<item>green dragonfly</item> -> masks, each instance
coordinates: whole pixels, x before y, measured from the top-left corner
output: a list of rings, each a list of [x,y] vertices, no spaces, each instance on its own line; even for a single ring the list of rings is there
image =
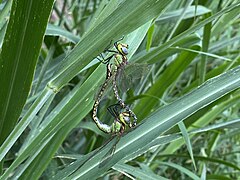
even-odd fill
[[[85,163],[86,162],[99,152],[104,147],[110,142],[112,141],[115,136],[117,136],[118,137],[114,139],[116,140],[113,145],[110,149],[104,156],[99,165],[99,167],[103,167],[113,155],[115,151],[117,143],[119,142],[120,138],[127,128],[133,128],[134,126],[131,121],[131,117],[130,112],[126,109],[122,108],[120,104],[112,104],[114,105],[110,105],[107,109],[110,114],[114,117],[114,121],[111,126],[104,124],[96,117],[94,118],[97,118],[96,123],[100,123],[98,126],[101,130],[107,133],[110,133],[114,135],[106,142],[105,142],[103,146],[98,149],[78,167],[72,172],[69,175],[69,176],[73,174],[81,168]]]
[[[93,119],[100,130],[106,133],[118,135],[116,141],[111,149],[104,156],[99,166],[101,167],[105,165],[106,162],[111,158],[115,151],[116,146],[122,135],[127,127],[132,128],[136,126],[137,118],[133,111],[129,107],[121,98],[119,94],[118,88],[118,84],[120,85],[124,84],[122,89],[126,91],[130,83],[129,82],[142,76],[143,73],[148,70],[147,65],[143,64],[134,64],[132,63],[128,64],[127,53],[128,55],[128,45],[123,43],[118,43],[124,38],[122,38],[114,43],[115,50],[111,50],[107,49],[103,52],[109,52],[114,54],[105,59],[101,53],[100,55],[102,59],[98,58],[102,63],[107,64],[107,69],[106,80],[102,85],[93,106]],[[111,126],[103,123],[99,120],[97,116],[97,112],[101,99],[107,88],[109,84],[112,84],[112,88],[115,96],[119,103],[109,106],[107,109],[114,118],[114,121]],[[110,59],[114,59],[114,63],[110,63]]]
[[[96,111],[96,112],[93,113],[93,118],[99,129],[106,133],[111,134],[119,134],[119,135],[123,134],[125,130],[127,127],[132,128],[135,126],[134,122],[132,122],[132,117],[131,113],[133,113],[128,110],[130,109],[122,108],[122,106],[120,110],[119,111],[117,107],[121,105],[119,104],[116,104],[109,106],[107,109],[110,114],[115,118],[114,121],[111,126],[108,125],[99,120],[98,116],[97,118],[97,109],[92,111]],[[95,106],[94,108],[96,108]]]
[[[102,54],[100,54],[102,58],[103,59],[99,59],[102,63],[107,64],[107,73],[105,82],[103,83],[93,106],[93,113],[92,117],[99,129],[107,133],[116,133],[122,129],[118,127],[119,125],[115,120],[111,126],[110,126],[103,123],[98,119],[97,114],[98,107],[104,93],[105,92],[108,85],[112,81],[114,95],[118,101],[118,103],[122,108],[126,110],[133,119],[133,121],[132,126],[136,126],[137,118],[133,111],[125,103],[120,97],[117,86],[117,81],[119,74],[121,74],[122,69],[128,64],[127,58],[128,50],[128,46],[127,44],[119,43],[123,38],[115,42],[114,46],[116,50],[112,50],[106,49],[105,52],[109,52],[114,53],[106,59],[105,60]],[[114,63],[110,63],[110,59],[114,58]]]
[[[111,141],[116,135],[117,136],[113,145],[110,149],[103,157],[99,165],[100,168],[104,166],[109,160],[113,155],[115,151],[117,143],[118,143],[122,135],[127,127],[132,128],[134,127],[134,124],[131,123],[130,117],[131,115],[129,111],[125,109],[122,108],[120,104],[116,104],[109,106],[107,109],[114,118],[114,123],[112,124],[120,124],[114,127],[116,128],[113,128],[115,133],[115,136],[113,136],[112,137],[107,143]]]

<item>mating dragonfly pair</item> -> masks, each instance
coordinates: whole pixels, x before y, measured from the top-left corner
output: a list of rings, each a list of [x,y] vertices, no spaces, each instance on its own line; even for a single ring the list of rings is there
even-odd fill
[[[121,98],[119,94],[117,83],[117,79],[121,73],[121,72],[125,67],[128,63],[127,55],[128,53],[128,46],[127,44],[119,43],[123,38],[122,38],[114,43],[115,50],[106,49],[104,52],[108,52],[113,53],[112,55],[105,59],[102,54],[100,54],[101,58],[102,59],[98,58],[102,63],[107,64],[107,73],[105,81],[101,87],[94,104],[93,107],[93,113],[92,117],[99,129],[106,133],[111,134],[119,134],[121,135],[125,130],[127,126],[130,128],[135,127],[137,122],[137,118],[134,113],[129,107]],[[103,95],[106,90],[107,87],[110,82],[112,83],[112,87],[114,94],[115,98],[117,99],[118,103],[110,106],[107,109],[110,113],[115,119],[111,126],[104,124],[102,121],[101,122],[97,116],[97,111],[101,100]],[[110,59],[114,58],[114,63],[110,63]]]
[[[92,117],[98,128],[104,132],[109,134],[118,135],[118,138],[116,138],[116,142],[112,148],[105,154],[98,167],[104,166],[107,161],[111,158],[115,151],[116,145],[120,138],[120,137],[124,132],[127,127],[132,128],[136,126],[137,121],[137,117],[127,104],[122,100],[119,94],[117,83],[120,77],[124,72],[126,76],[127,74],[129,81],[140,78],[144,72],[148,68],[145,66],[134,64],[128,64],[127,54],[128,54],[128,44],[119,43],[123,38],[121,39],[115,42],[114,46],[116,50],[109,50],[108,48],[103,52],[107,52],[114,53],[107,58],[104,58],[102,54],[100,54],[101,58],[102,59],[98,58],[101,62],[107,65],[107,73],[106,78],[100,89],[93,106],[93,112]],[[117,99],[118,103],[110,106],[107,109],[114,118],[114,122],[110,126],[100,121],[97,115],[98,108],[101,100],[107,88],[110,83],[112,83],[112,87],[114,94],[115,98]],[[114,59],[114,63],[110,63],[110,59]],[[129,74],[125,73],[128,68],[130,72]],[[81,166],[75,170],[72,174],[78,170]],[[126,78],[124,82],[128,81]],[[129,82],[126,83],[129,85]],[[97,152],[101,149],[100,148]]]

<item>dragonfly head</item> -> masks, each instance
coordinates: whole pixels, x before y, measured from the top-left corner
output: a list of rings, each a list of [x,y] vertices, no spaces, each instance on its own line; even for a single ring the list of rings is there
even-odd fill
[[[126,56],[128,53],[128,45],[127,44],[119,43],[117,45],[117,49],[119,53],[123,56]]]
[[[125,126],[127,126],[125,125],[129,126],[131,129],[133,126],[131,122],[130,113],[126,111],[119,114],[119,119],[121,123]]]

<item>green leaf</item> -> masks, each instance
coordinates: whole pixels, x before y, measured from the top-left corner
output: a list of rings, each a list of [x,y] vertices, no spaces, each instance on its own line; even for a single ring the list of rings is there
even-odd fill
[[[192,148],[193,150],[192,146],[189,135],[188,136],[187,130],[183,122],[179,122],[178,125],[179,129],[180,129],[186,144],[188,151],[194,166],[195,170],[197,170],[196,165],[194,158]]]
[[[40,1],[28,0],[22,1],[16,0],[12,5],[10,17],[0,56],[0,77],[1,75],[0,83],[2,88],[0,88],[0,115],[1,119],[0,124],[0,145],[4,141],[15,125],[19,117],[26,100],[29,93],[36,65],[48,19],[53,5],[53,0],[47,1]],[[44,7],[40,12],[39,7]]]
[[[0,29],[2,29],[4,25],[5,24],[6,24],[9,18],[8,15],[9,12],[12,4],[12,0],[9,0],[4,3],[0,3]]]
[[[150,170],[149,168],[147,172],[145,169],[143,169],[137,168],[126,164],[120,163],[117,164],[112,168],[120,172],[126,173],[135,177],[136,178],[140,179],[157,180],[166,180],[168,179],[161,176],[159,176],[150,171]],[[146,166],[145,168],[147,168]]]
[[[239,129],[239,113],[238,102],[240,90],[235,90],[231,83],[238,79],[239,73],[234,79],[234,74],[229,74],[228,80],[221,79],[221,73],[239,65],[239,24],[238,18],[239,2],[235,0],[225,1],[206,1],[202,2],[194,1],[154,0],[136,1],[119,0],[83,1],[66,0],[55,3],[50,20],[54,26],[45,38],[37,65],[31,93],[21,113],[21,119],[1,146],[0,151],[0,165],[1,179],[77,179],[95,179],[100,176],[114,178],[122,174],[130,178],[145,178],[160,179],[160,175],[171,179],[184,178],[188,175],[193,179],[201,174],[206,176],[206,169],[217,175],[227,172],[226,176],[237,178],[237,173],[239,169],[236,158],[236,152],[222,153],[237,148]],[[142,67],[143,63],[148,63],[149,71],[140,81],[135,81],[134,86],[126,93],[120,93],[121,98],[133,109],[138,108],[140,112],[136,112],[140,125],[127,134],[127,130],[117,145],[115,154],[103,162],[103,158],[112,147],[116,139],[109,141],[111,135],[100,133],[92,118],[91,111],[97,89],[103,82],[106,75],[106,66],[100,63],[95,57],[116,40],[124,35],[125,37],[121,42],[129,45],[129,67],[137,62],[141,62],[137,67]],[[108,106],[117,103],[112,91],[108,91],[107,96],[102,99],[98,112],[98,118],[103,122],[110,125],[113,119],[107,111]],[[7,25],[9,15],[5,13],[0,22],[0,39],[4,35]],[[128,79],[135,79],[143,74],[137,68],[129,70]],[[195,173],[191,160],[187,154],[186,149],[183,144],[187,145],[190,153],[197,161],[198,172]],[[219,84],[211,82],[198,87],[200,77],[202,81],[214,77],[218,79]],[[159,163],[163,161],[168,162],[173,159],[178,167],[164,165],[159,168]],[[149,42],[146,33],[151,25],[154,26]],[[177,126],[181,121],[186,127],[182,128],[182,135]],[[151,88],[160,89],[156,93],[146,94]],[[3,6],[7,1],[0,1],[0,14]],[[202,59],[201,76],[198,65]],[[192,93],[178,99],[192,89]],[[210,11],[213,15],[203,19]],[[214,158],[220,152],[222,158]],[[145,110],[148,114],[139,114]],[[146,53],[146,45],[150,49]],[[139,27],[142,27],[131,33],[129,33]],[[7,13],[11,8],[6,8]],[[214,26],[208,26],[211,22]],[[142,101],[146,99],[154,101]],[[203,50],[198,49],[201,45]],[[209,165],[204,169],[205,164]],[[79,41],[77,45],[73,43]],[[214,165],[215,161],[219,163]]]
[[[55,91],[58,91],[61,87],[65,85],[82,69],[95,57],[105,49],[110,40],[114,41],[121,38],[122,36],[131,32],[139,27],[145,23],[156,17],[168,4],[171,0],[163,0],[159,1],[153,0],[142,1],[134,0],[129,1],[125,1],[119,5],[117,9],[115,10],[106,18],[99,24],[88,32],[85,35],[79,43],[65,59],[56,73],[51,82],[48,83],[49,87]],[[105,32],[107,28],[107,33]]]
[[[45,35],[60,36],[61,36],[68,39],[69,40],[74,43],[78,43],[80,40],[81,39],[77,36],[76,36],[73,34],[62,28],[61,27],[50,24],[48,24]]]
[[[164,72],[156,79],[154,84],[151,87],[146,93],[146,94],[150,96],[154,96],[160,99],[168,87],[173,83],[174,83],[179,76],[186,68],[197,55],[196,53],[188,52],[183,51],[171,64],[170,63]],[[160,100],[158,101],[157,102],[155,98],[146,97],[146,98],[141,99],[136,106],[134,110],[135,113],[138,114],[138,119],[142,119],[148,115],[152,110],[156,104],[158,104]],[[197,46],[193,46],[192,49],[198,49],[201,47]]]
[[[202,44],[202,50],[203,52],[207,52],[208,50],[211,34],[211,27],[212,27],[211,23],[209,23],[204,26],[204,30]],[[207,57],[206,55],[202,55],[201,57],[199,72],[200,80],[200,84],[204,82],[205,80],[206,71],[207,67],[206,68],[207,61]],[[204,15],[207,17],[208,17],[212,14],[206,14],[208,15]]]
[[[235,96],[235,93],[232,98],[228,98],[230,97],[228,95],[226,101],[225,98],[219,102],[217,107],[212,109],[205,113],[198,119],[197,119],[193,117],[194,119],[193,123],[191,125],[188,129],[189,132],[190,130],[194,131],[194,127],[204,127],[207,125],[213,122],[215,118],[217,118],[218,115],[228,108],[236,104],[238,101],[240,97],[240,95],[238,92]],[[176,151],[181,146],[185,143],[183,140],[179,140],[170,144],[163,152],[164,153],[172,153]],[[213,125],[213,127],[217,127],[217,125]],[[226,127],[227,125],[228,121],[227,123],[226,121]],[[204,128],[203,129],[202,133],[203,131],[204,133]],[[231,123],[231,122],[232,121],[228,122]],[[207,130],[207,129],[205,130],[206,132]],[[189,118],[191,118],[190,116]]]
[[[174,144],[175,140],[176,142],[180,140],[183,141],[181,133],[177,133],[173,134],[160,136],[155,139],[151,142],[149,143],[145,146],[137,150],[137,151],[130,155],[122,159],[120,162],[129,161],[141,155],[150,149],[157,146],[161,146],[165,144],[172,143],[170,144]],[[196,129],[189,132],[189,133],[191,136],[191,138],[193,134],[201,133],[205,133],[212,130],[220,129],[224,129],[228,128],[230,129],[235,127],[239,125],[240,123],[240,119],[235,119],[237,120],[232,120],[228,122],[220,123],[212,125],[211,125],[201,128]],[[166,154],[167,152],[168,151],[164,151],[160,153],[162,154]],[[170,150],[168,153],[172,153]],[[174,147],[173,145],[172,147]]]
[[[200,109],[204,107],[228,93],[235,89],[240,87],[240,66],[227,72],[213,79],[209,80],[197,89],[174,102],[159,109],[155,111],[152,115],[147,118],[134,130],[123,136],[118,143],[115,152],[114,156],[108,162],[105,167],[99,168],[100,161],[106,153],[111,147],[112,143],[109,143],[109,145],[103,148],[95,155],[91,158],[75,172],[77,166],[77,162],[74,167],[70,166],[68,172],[74,172],[73,174],[68,177],[68,179],[78,178],[89,179],[100,175],[119,161],[125,157],[129,156],[133,153],[138,149],[145,146],[156,138],[161,134],[181,121],[194,113]]]
[[[200,180],[200,178],[193,173],[187,169],[179,165],[169,162],[165,163],[166,162],[161,162],[158,164],[162,165],[161,164],[163,165],[170,166],[173,168],[177,169],[183,173],[187,175],[192,179],[196,180]]]
[[[185,14],[183,18],[184,19],[192,18],[196,16],[200,16],[205,14],[211,12],[211,10],[206,8],[207,7],[202,6],[198,5],[200,6],[191,6],[187,8]],[[170,21],[177,21],[177,20],[182,13],[183,9],[184,8],[182,8],[175,11],[168,12],[164,14],[158,18],[156,20],[156,24],[160,25],[161,24],[168,23]],[[196,9],[196,13],[195,11]]]

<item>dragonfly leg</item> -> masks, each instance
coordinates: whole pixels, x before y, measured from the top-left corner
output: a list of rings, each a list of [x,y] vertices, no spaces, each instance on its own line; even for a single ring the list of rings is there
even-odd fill
[[[109,50],[112,44],[113,40],[112,39],[105,49],[104,52],[112,52],[119,53],[117,51]],[[124,36],[121,37],[123,38],[121,38],[115,42],[114,43],[115,48],[118,42],[123,40],[124,38]]]
[[[118,42],[123,40],[124,39],[124,35],[123,34],[122,38],[121,38],[118,40],[114,42],[114,45],[117,50],[117,48]]]
[[[101,63],[105,64],[109,63],[109,62],[114,55],[114,54],[105,59],[102,54],[101,52],[100,54],[101,58],[97,57],[97,58]]]
[[[111,40],[109,44],[107,46],[104,51],[105,53],[109,48],[110,50],[110,48],[112,45],[113,40]]]

